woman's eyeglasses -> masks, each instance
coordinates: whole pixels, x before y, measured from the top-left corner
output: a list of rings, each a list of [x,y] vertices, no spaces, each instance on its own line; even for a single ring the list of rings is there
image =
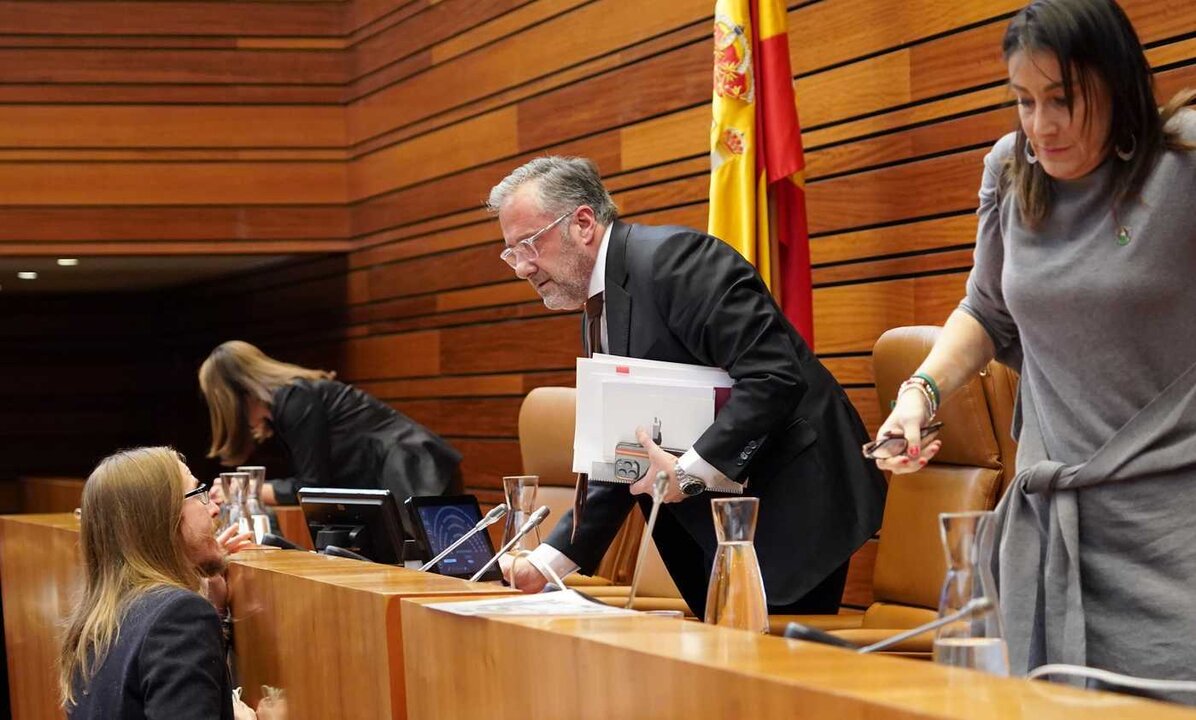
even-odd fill
[[[210,491],[212,487],[211,481],[206,482],[200,481],[196,488],[189,491],[184,494],[184,500],[193,497],[197,497],[204,506],[210,503]]]
[[[891,435],[880,440],[867,443],[863,447],[863,454],[865,458],[873,460],[882,459],[889,459],[905,454],[908,444],[905,437],[898,435]],[[921,428],[921,447],[935,439],[943,426],[943,422],[935,422]]]

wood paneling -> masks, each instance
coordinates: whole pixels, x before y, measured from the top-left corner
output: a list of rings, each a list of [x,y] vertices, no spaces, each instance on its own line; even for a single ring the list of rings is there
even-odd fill
[[[55,34],[75,36],[178,35],[184,36],[203,35],[221,36],[254,35],[263,36],[338,35],[342,33],[344,2],[179,2],[172,0],[157,0],[153,2],[24,0],[0,4],[0,25],[6,33],[16,35],[39,34]]]
[[[7,254],[348,252],[337,261],[316,260],[141,300],[152,312],[125,306],[101,323],[42,316],[59,335],[20,336],[28,321],[6,315],[8,349],[26,354],[13,373],[73,347],[61,330],[103,345],[93,385],[65,382],[55,404],[79,391],[62,436],[78,440],[74,472],[128,432],[176,441],[201,456],[206,448],[206,419],[194,394],[194,365],[219,340],[244,336],[286,359],[333,369],[443,434],[464,453],[465,488],[493,501],[500,477],[520,469],[515,427],[519,401],[531,386],[569,383],[580,336],[577,315],[552,313],[496,257],[501,233],[481,207],[490,188],[512,168],[540,153],[581,154],[596,160],[626,218],[640,222],[706,225],[708,182],[711,0],[629,3],[619,0],[349,0],[345,2],[38,2],[0,5],[0,135],[0,252]],[[880,421],[870,368],[871,346],[881,332],[896,325],[942,322],[959,301],[971,261],[981,157],[1015,123],[998,44],[1007,19],[1025,0],[825,0],[789,2],[789,46],[806,151],[817,348],[872,427]],[[1196,81],[1196,4],[1157,0],[1124,1],[1148,48],[1162,97]],[[157,333],[157,389],[138,394],[136,381],[103,382],[126,357],[115,351],[124,329],[105,339],[104,327],[162,322],[177,317],[173,329]],[[177,401],[187,410],[163,434],[112,403],[120,396]],[[62,442],[41,437],[12,456],[46,473]],[[859,559],[853,569],[853,597],[867,588]],[[18,388],[12,395],[32,404],[39,393]],[[51,416],[30,411],[30,428]],[[12,413],[0,425],[16,428],[20,415]]]

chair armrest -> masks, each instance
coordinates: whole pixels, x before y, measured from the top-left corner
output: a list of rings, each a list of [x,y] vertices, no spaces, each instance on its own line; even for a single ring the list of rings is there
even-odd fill
[[[861,646],[869,645],[893,636],[906,630],[901,628],[860,628],[852,629],[834,630],[833,634]],[[882,652],[929,658],[932,654],[934,635],[934,631],[928,631],[906,640],[887,650]]]
[[[579,573],[575,573],[564,578],[566,587],[587,587],[585,588],[611,586],[611,580],[602,577],[583,575]]]
[[[649,597],[637,596],[631,609],[642,611],[661,610],[680,611],[691,617],[692,613],[683,599],[667,597]],[[625,592],[622,596],[603,595],[595,596],[586,592],[602,602],[617,607],[622,607],[626,604],[627,596]]]
[[[864,615],[862,611],[847,609],[841,609],[838,615],[769,615],[770,635],[782,635],[790,622],[797,622],[803,625],[825,631],[858,628],[862,626]]]

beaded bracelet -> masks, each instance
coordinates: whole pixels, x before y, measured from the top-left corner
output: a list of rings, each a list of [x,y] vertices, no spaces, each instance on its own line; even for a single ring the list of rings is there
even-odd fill
[[[915,378],[919,378],[925,381],[934,398],[935,404],[937,406],[941,404],[942,398],[940,391],[935,381],[928,373],[922,372],[917,372],[911,377]]]
[[[938,405],[931,391],[925,382],[920,378],[910,378],[901,384],[898,391],[898,397],[905,391],[912,388],[917,389],[922,396],[926,404],[928,415],[932,419],[937,413]]]

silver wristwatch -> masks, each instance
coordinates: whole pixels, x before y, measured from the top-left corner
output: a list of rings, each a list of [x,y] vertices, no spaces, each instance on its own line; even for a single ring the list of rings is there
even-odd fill
[[[688,497],[692,497],[700,494],[708,488],[705,481],[698,477],[688,474],[679,462],[674,466],[674,470],[681,492]]]

